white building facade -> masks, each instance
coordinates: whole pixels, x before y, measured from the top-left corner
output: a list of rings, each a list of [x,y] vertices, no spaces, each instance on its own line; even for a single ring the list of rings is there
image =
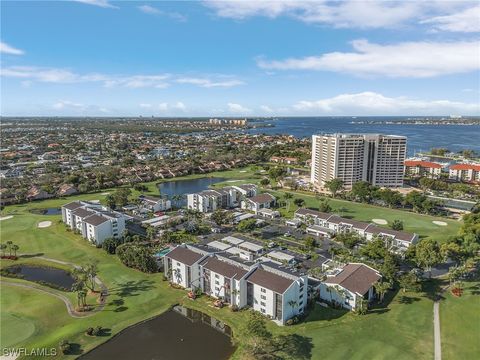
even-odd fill
[[[399,187],[403,186],[404,162],[406,154],[406,137],[390,135],[370,134],[327,134],[323,135],[312,135],[311,182],[316,187],[323,188],[326,182],[336,178],[343,180],[345,188],[350,189],[355,182],[366,181],[376,186],[387,187]]]

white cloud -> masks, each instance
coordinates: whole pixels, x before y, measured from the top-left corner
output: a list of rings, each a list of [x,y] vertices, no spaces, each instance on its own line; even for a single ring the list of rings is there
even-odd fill
[[[174,107],[172,108],[178,109],[176,110],[186,111],[187,109],[184,103],[179,101],[180,102],[178,102],[172,106]]]
[[[73,0],[73,1],[90,5],[92,5],[104,8],[109,8],[118,9],[118,7],[113,5],[107,0]]]
[[[156,8],[149,5],[140,5],[142,6],[138,6],[138,9],[143,12],[149,14],[159,15],[163,13],[163,12]]]
[[[272,113],[275,111],[272,108],[266,105],[261,105],[260,108],[263,112],[268,113]]]
[[[301,58],[291,58],[284,60],[277,60],[269,61],[262,59],[257,60],[258,66],[265,69],[288,70],[306,70],[331,71],[364,76],[410,77],[421,78],[450,74],[468,72],[480,69],[480,63],[478,59],[480,52],[478,41],[444,42],[408,42],[389,45],[383,45],[371,43],[366,40],[356,40],[351,43],[355,52],[332,52],[317,56],[312,56]]]
[[[203,2],[205,6],[209,7],[220,17],[242,20],[256,16],[275,18],[282,16],[287,16],[308,23],[327,25],[339,28],[391,28],[413,23],[431,14],[445,15],[454,9],[463,8],[466,2],[451,3],[447,6],[441,6],[435,1],[365,1],[355,0],[333,1],[320,0],[314,1],[295,1],[289,0],[267,1],[214,1],[208,0]]]
[[[155,7],[148,5],[140,5],[142,6],[138,6],[138,9],[146,14],[155,15],[161,16],[161,15],[170,17],[172,19],[180,22],[184,22],[188,20],[187,16],[177,12],[166,12],[159,9]]]
[[[138,105],[142,108],[151,108],[152,106],[151,104],[147,103],[142,103]]]
[[[212,88],[219,87],[226,88],[244,84],[244,82],[225,75],[217,75],[208,77],[194,78],[186,77],[180,74],[122,75],[94,73],[80,74],[67,69],[53,68],[46,68],[30,66],[12,66],[2,69],[1,76],[6,77],[17,78],[32,81],[52,83],[80,83],[95,82],[100,83],[106,87],[146,88],[167,88],[173,83],[194,85],[206,88]]]
[[[241,105],[236,103],[229,103],[227,104],[228,108],[228,111],[233,114],[242,115],[240,114],[250,113],[252,110]]]
[[[24,51],[13,47],[6,43],[2,42],[0,42],[0,53],[8,54],[13,55],[23,55],[24,53]]]
[[[430,115],[467,114],[472,115],[480,113],[480,104],[458,102],[446,100],[421,100],[402,97],[388,97],[378,93],[372,92],[363,92],[354,94],[342,94],[334,97],[311,101],[307,100],[300,101],[293,106],[294,111],[306,114],[325,115]]]
[[[160,75],[139,75],[113,78],[105,81],[105,86],[108,87],[118,87],[116,86],[131,88],[165,88],[169,86],[168,80],[170,76],[167,74]]]
[[[112,112],[108,109],[97,105],[90,105],[76,102],[69,100],[59,100],[53,104],[49,110],[50,113],[52,110],[57,114],[69,116],[70,115],[75,116],[98,115],[99,113],[104,114],[108,114]]]
[[[420,21],[420,23],[425,24],[432,24],[434,30],[440,31],[461,32],[469,33],[470,32],[480,32],[480,4],[479,6],[471,7],[458,12],[454,13],[450,15],[439,16],[433,17]]]
[[[68,100],[61,100],[51,106],[57,110],[65,109],[66,108],[70,108],[83,109],[84,107],[84,105],[80,103],[76,103]]]
[[[245,84],[244,82],[239,80],[234,79],[226,80],[219,80],[221,79],[214,80],[207,78],[197,78],[187,77],[177,78],[176,82],[182,84],[190,84],[197,85],[201,87],[209,88],[218,87],[222,87],[226,88]]]
[[[163,111],[167,111],[169,107],[168,104],[169,103],[164,103],[166,102],[158,104],[158,110]]]

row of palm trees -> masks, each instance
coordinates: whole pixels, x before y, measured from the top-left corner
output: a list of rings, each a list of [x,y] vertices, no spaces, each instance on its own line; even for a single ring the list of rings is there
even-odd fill
[[[5,243],[0,244],[0,249],[2,253],[2,257],[6,256],[6,250],[7,252],[8,250],[10,258],[12,255],[12,251],[15,258],[18,250],[19,250],[19,246],[15,244],[11,241],[10,240]]]

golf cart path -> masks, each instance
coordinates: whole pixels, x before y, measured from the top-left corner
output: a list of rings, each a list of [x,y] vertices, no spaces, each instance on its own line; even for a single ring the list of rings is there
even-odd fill
[[[441,360],[441,336],[440,329],[439,308],[439,302],[435,300],[433,308],[434,316],[434,359],[437,360]]]
[[[67,308],[68,313],[71,317],[78,318],[83,318],[92,316],[104,309],[106,301],[106,297],[108,296],[108,290],[104,283],[97,277],[95,277],[95,282],[101,289],[101,294],[104,294],[101,297],[101,301],[92,311],[86,312],[80,312],[76,311],[74,306],[71,302],[70,299],[58,291],[44,286],[33,283],[23,283],[11,282],[7,280],[1,280],[0,285],[15,286],[19,287],[32,289],[40,291],[46,293],[55,297],[63,301]],[[33,256],[33,257],[53,262],[64,265],[69,265],[79,269],[79,266],[75,264],[59,260],[41,256]],[[21,254],[24,255],[30,255],[28,254]]]

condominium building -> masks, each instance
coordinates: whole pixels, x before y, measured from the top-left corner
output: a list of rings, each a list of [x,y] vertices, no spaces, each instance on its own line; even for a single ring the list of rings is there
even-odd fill
[[[423,176],[436,177],[440,176],[442,169],[442,165],[438,163],[428,161],[412,159],[404,161],[405,170],[405,174],[412,176],[419,176],[419,177]]]
[[[77,231],[85,238],[96,245],[100,245],[108,238],[120,238],[125,228],[125,216],[121,213],[112,210],[98,203],[94,203],[83,201],[75,201],[62,206],[62,221],[73,230]]]
[[[480,182],[480,164],[458,163],[450,166],[449,171],[449,178],[452,180],[466,182]]]
[[[391,251],[398,253],[404,253],[410,245],[417,243],[419,239],[418,234],[381,227],[374,224],[341,217],[333,214],[321,212],[314,210],[301,208],[295,212],[295,219],[307,224],[306,231],[308,234],[325,237],[331,237],[338,233],[353,232],[359,235],[369,241],[375,238],[382,238]]]
[[[257,187],[253,184],[243,184],[245,185],[231,186],[227,186],[222,188],[205,190],[197,193],[187,194],[187,208],[190,209],[205,213],[214,211],[218,209],[223,209],[238,207],[243,200],[253,197],[257,194]]]
[[[327,181],[337,178],[343,180],[345,188],[351,188],[353,184],[359,181],[366,181],[374,185],[384,187],[399,187],[403,186],[404,164],[406,153],[406,137],[401,136],[374,134],[326,134],[324,135],[313,135],[312,143],[311,181],[315,187],[323,187]]]
[[[222,299],[226,304],[234,305],[239,308],[250,307],[260,312],[280,324],[284,324],[288,319],[303,312],[307,303],[307,275],[285,266],[269,261],[259,261],[243,259],[236,254],[221,250],[213,246],[181,244],[165,255],[165,273],[170,282],[182,287],[190,289],[199,289],[204,293],[215,298]]]

